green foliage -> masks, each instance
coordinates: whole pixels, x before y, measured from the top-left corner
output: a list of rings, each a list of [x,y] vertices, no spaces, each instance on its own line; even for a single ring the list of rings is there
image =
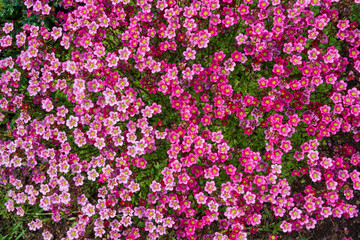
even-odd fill
[[[2,23],[6,21],[7,20],[16,20],[20,18],[22,13],[23,7],[24,6],[23,1],[17,0],[1,0],[0,3],[0,22]]]
[[[26,224],[29,219],[29,218],[28,214],[23,217],[9,213],[4,205],[8,199],[7,194],[3,186],[1,186],[0,193],[0,240],[6,240],[31,239],[30,235],[29,237],[29,232],[25,229],[27,228]]]

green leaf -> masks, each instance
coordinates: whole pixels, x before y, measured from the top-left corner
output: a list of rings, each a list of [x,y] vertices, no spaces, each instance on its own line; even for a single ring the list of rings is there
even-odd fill
[[[3,240],[7,240],[9,235],[10,234],[4,236],[0,239]]]
[[[13,235],[16,231],[18,227],[19,229],[19,226],[23,223],[21,222],[20,222],[13,228],[12,233]]]
[[[18,236],[17,237],[15,240],[21,239],[25,239],[25,231],[23,230],[21,234]]]

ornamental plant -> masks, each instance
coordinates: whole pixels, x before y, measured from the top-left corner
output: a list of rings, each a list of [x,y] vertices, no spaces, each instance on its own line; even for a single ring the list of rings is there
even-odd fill
[[[316,224],[327,218],[353,218],[358,216],[358,207],[352,200],[360,188],[360,154],[356,144],[360,139],[360,92],[359,88],[360,60],[360,30],[357,15],[360,1],[316,0],[283,1],[279,0],[206,0],[198,1],[178,0],[38,0],[2,1],[1,16],[10,21],[3,22],[0,37],[0,108],[0,165],[1,207],[4,217],[13,220],[15,226],[21,226],[21,236],[12,231],[4,234],[5,239],[15,238],[32,239],[40,236],[44,239],[248,239],[258,232],[263,239],[276,239],[278,234],[316,228]],[[61,224],[63,231],[53,231]]]

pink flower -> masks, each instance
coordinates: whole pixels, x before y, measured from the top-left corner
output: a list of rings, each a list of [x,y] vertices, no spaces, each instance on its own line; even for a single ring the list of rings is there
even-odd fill
[[[25,212],[22,207],[16,207],[17,212],[16,213],[17,215],[22,217],[23,215],[24,217]]]
[[[307,211],[307,212],[311,213],[312,212],[316,209],[315,204],[316,203],[311,202],[307,202],[309,201],[305,202],[304,207]]]
[[[184,57],[185,55],[185,60],[195,60],[196,56],[196,51],[191,49],[192,48],[187,47],[189,48],[185,49],[187,50],[183,52]]]
[[[224,215],[229,219],[234,219],[239,216],[239,212],[237,208],[235,207],[227,207],[225,212]]]
[[[42,8],[43,5],[42,5],[41,1],[36,1],[33,6],[33,10],[36,12],[39,12]]]
[[[150,189],[154,192],[158,192],[162,191],[161,188],[162,190],[161,185],[156,181],[154,179],[150,185]]]
[[[280,228],[281,228],[283,232],[290,232],[288,233],[292,232],[292,224],[286,221],[283,221],[280,226]]]
[[[338,173],[338,178],[345,182],[346,182],[346,181],[349,177],[348,171],[346,170],[340,170]]]
[[[16,36],[16,43],[18,48],[19,48],[25,44],[27,35],[26,36],[25,32],[21,32],[17,35]]]
[[[96,179],[99,175],[95,169],[90,170],[92,171],[88,171],[88,179],[92,181],[95,181]]]
[[[315,182],[321,181],[321,172],[317,171],[318,170],[311,169],[309,173],[310,175],[310,177],[314,183]]]
[[[50,112],[54,107],[51,100],[49,98],[45,98],[47,99],[42,100],[42,108],[48,112]]]
[[[123,216],[120,222],[123,226],[127,227],[131,225],[132,223],[132,218],[128,216]]]
[[[205,126],[209,125],[211,122],[211,117],[208,115],[204,115],[201,119],[201,123]]]
[[[281,143],[281,147],[285,153],[288,153],[292,148],[290,140],[282,140]]]
[[[156,228],[154,224],[151,222],[145,222],[145,230],[150,232],[150,233],[154,232]]]
[[[228,15],[226,15],[224,19],[223,18],[222,23],[225,28],[229,28],[230,27],[236,23],[236,20],[232,17],[231,17]]]
[[[95,235],[95,237],[102,237],[105,233],[105,231],[103,227],[94,227]]]
[[[319,33],[316,28],[313,28],[307,31],[308,33],[308,38],[310,39],[314,39],[314,41],[317,37]]]
[[[116,67],[118,63],[119,57],[117,57],[115,53],[110,53],[110,51],[107,55],[106,59],[105,59],[108,63],[108,67]]]
[[[71,115],[67,121],[66,122],[66,127],[67,125],[69,129],[71,129],[75,127],[75,129],[78,125],[79,118],[72,115]]]
[[[278,164],[273,164],[272,166],[271,164],[272,172],[273,173],[281,174],[281,172],[282,166]]]
[[[292,115],[288,116],[289,118],[289,119],[288,123],[292,126],[296,127],[300,121],[300,119],[297,114]]]
[[[218,210],[219,204],[216,202],[212,200],[210,202],[209,201],[207,205],[209,209],[209,210],[213,212],[217,212]]]
[[[0,45],[5,48],[6,47],[10,47],[12,43],[12,40],[11,36],[7,35],[5,36],[3,36],[0,40]]]
[[[262,217],[261,214],[260,214],[255,213],[251,215],[250,220],[251,225],[255,226],[260,224],[261,222]]]
[[[218,153],[222,154],[220,153],[226,154],[230,148],[225,142],[224,143],[218,144]]]
[[[97,138],[95,143],[94,146],[101,150],[102,149],[105,147],[105,142],[104,138]]]
[[[291,62],[295,65],[301,65],[302,63],[301,59],[303,58],[300,56],[293,55],[290,60],[290,62]]]
[[[185,20],[183,24],[183,28],[184,27],[190,31],[192,31],[196,29],[197,28],[197,24],[194,19],[190,18],[189,18],[185,19]]]
[[[273,73],[277,74],[278,75],[282,75],[285,71],[283,65],[275,64],[273,67]]]
[[[315,161],[319,159],[319,153],[318,151],[310,150],[307,155],[310,160]]]
[[[202,7],[200,12],[199,15],[204,19],[205,19],[211,16],[212,14],[212,13],[209,8],[205,7]]]
[[[325,218],[328,218],[331,214],[332,216],[332,212],[330,207],[322,207],[321,210],[320,214]]]
[[[28,223],[29,230],[32,231],[36,231],[37,229],[37,225],[35,221],[30,221],[32,222]]]
[[[47,231],[45,231],[42,233],[44,240],[50,240],[54,237],[53,236],[50,232],[46,230]]]
[[[221,52],[216,52],[214,55],[214,61],[219,61],[219,62],[223,60],[225,57],[226,56],[223,51],[219,51]]]
[[[13,26],[13,22],[9,23],[5,23],[4,27],[1,29],[7,34],[8,34],[14,29]]]
[[[78,239],[79,235],[78,236],[78,232],[75,228],[71,228],[67,231],[67,235],[70,240],[74,239]]]
[[[14,211],[14,201],[10,199],[5,203],[6,209],[7,207],[8,212],[10,212]]]
[[[285,42],[283,51],[286,53],[291,54],[294,50],[293,44],[290,42],[288,43],[286,43]]]
[[[209,194],[210,194],[218,189],[216,188],[215,183],[214,181],[209,181],[211,182],[206,182],[205,189],[205,191]]]
[[[179,181],[177,182],[180,184],[187,184],[190,178],[186,173],[184,173],[178,176]]]
[[[295,207],[295,208],[292,209],[289,213],[290,215],[292,220],[300,219],[301,217],[301,213],[303,212],[299,209]]]
[[[153,115],[154,111],[151,107],[147,106],[146,105],[145,109],[141,110],[141,112],[145,118],[151,118]]]
[[[310,218],[307,223],[306,225],[306,229],[311,230],[309,229],[314,229],[317,222],[315,219],[311,218]]]
[[[211,139],[213,142],[220,143],[223,138],[222,132],[220,131],[216,132],[214,132],[212,133],[212,137]]]
[[[237,43],[239,46],[244,43],[245,43],[248,38],[248,36],[241,33],[238,35],[237,35],[236,39]],[[240,58],[242,54],[243,53],[240,53]]]
[[[96,43],[94,47],[94,55],[98,57],[99,58],[105,55],[106,54],[105,49],[105,47],[100,43]]]
[[[324,157],[320,163],[321,166],[326,169],[331,168],[333,165],[333,160],[330,158],[328,158]]]
[[[174,172],[180,172],[182,167],[182,164],[177,160],[174,161],[169,164],[169,165]]]
[[[89,59],[84,66],[84,68],[88,70],[89,72],[93,72],[94,70],[98,69],[97,60],[95,59]]]
[[[250,192],[246,192],[246,195],[245,193],[244,198],[246,202],[246,204],[250,205],[255,203],[256,197],[256,195]]]
[[[275,206],[273,210],[274,211],[274,215],[279,217],[283,217],[285,212],[286,212],[286,210],[279,206]]]
[[[215,178],[213,177],[218,177],[219,175],[219,171],[220,169],[215,165],[214,165],[210,168],[206,169],[205,174],[205,178],[210,179],[208,178],[213,179]]]
[[[310,60],[315,60],[317,59],[319,54],[320,54],[320,50],[319,52],[316,48],[314,48],[309,51],[308,52],[308,56]]]
[[[51,7],[47,4],[45,4],[42,8],[42,14],[45,15],[49,15],[50,13]]]
[[[130,58],[128,57],[131,57],[131,51],[126,47],[118,50],[119,55],[119,59],[125,61],[126,61]]]
[[[195,196],[195,198],[198,204],[206,204],[207,197],[205,196],[203,192],[199,192],[201,193],[197,193]]]
[[[62,28],[53,27],[51,34],[51,36],[53,39],[55,41],[62,36]]]
[[[75,182],[75,186],[82,186],[83,184],[84,177],[81,175],[79,174],[73,178],[74,182]]]
[[[349,20],[339,20],[338,24],[337,25],[338,28],[342,31],[343,31],[350,27]]]
[[[266,78],[262,77],[257,81],[258,83],[260,88],[264,88],[268,87],[268,80]]]

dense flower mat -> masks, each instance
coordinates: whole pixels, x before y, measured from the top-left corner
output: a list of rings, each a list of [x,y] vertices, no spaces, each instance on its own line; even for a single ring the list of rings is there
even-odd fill
[[[359,79],[360,65],[359,1],[317,0],[279,1],[258,0],[194,0],[109,0],[19,1],[3,1],[0,9],[3,18],[16,20],[3,21],[0,39],[0,90],[0,171],[1,201],[6,217],[24,225],[23,239],[33,239],[40,236],[46,239],[246,239],[258,231],[264,239],[278,239],[276,234],[316,228],[317,223],[327,218],[358,217],[358,208],[352,201],[355,193],[360,189],[359,154],[356,144],[360,139],[360,102]],[[62,233],[54,230],[57,223],[65,224],[66,228]],[[18,237],[10,233],[6,239]]]

